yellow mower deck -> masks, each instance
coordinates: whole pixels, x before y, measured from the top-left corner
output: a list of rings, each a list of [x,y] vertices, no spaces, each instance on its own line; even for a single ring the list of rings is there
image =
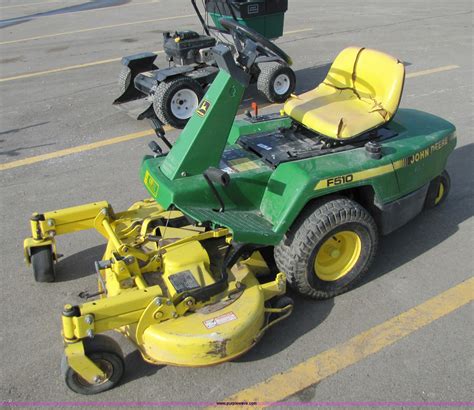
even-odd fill
[[[222,229],[207,231],[202,227],[182,224],[178,227],[172,222],[184,217],[179,211],[165,211],[153,200],[144,200],[133,205],[129,210],[115,214],[108,202],[98,202],[37,215],[32,220],[32,237],[24,241],[25,259],[30,262],[32,247],[51,246],[54,260],[57,260],[55,237],[62,234],[94,228],[109,241],[102,261],[96,265],[97,269],[100,298],[77,306],[66,305],[62,317],[65,352],[68,364],[85,382],[97,384],[106,379],[105,371],[86,355],[84,340],[109,330],[119,330],[136,344],[144,359],[152,363],[185,366],[201,366],[212,365],[227,361],[246,352],[259,340],[266,328],[291,313],[291,306],[273,309],[265,302],[286,292],[286,278],[282,272],[262,285],[255,276],[270,273],[259,252],[254,252],[247,260],[240,260],[228,271],[227,286],[221,291],[204,300],[194,300],[192,290],[215,284],[218,261],[223,258],[231,240],[228,230]],[[268,322],[269,313],[281,314],[276,321]]]

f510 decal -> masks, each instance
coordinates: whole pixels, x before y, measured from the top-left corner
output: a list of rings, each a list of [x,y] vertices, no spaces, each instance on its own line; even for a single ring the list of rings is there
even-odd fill
[[[341,184],[349,183],[353,181],[354,179],[354,175],[352,174],[347,174],[349,175],[340,176],[332,178],[327,179],[327,187],[340,185]]]

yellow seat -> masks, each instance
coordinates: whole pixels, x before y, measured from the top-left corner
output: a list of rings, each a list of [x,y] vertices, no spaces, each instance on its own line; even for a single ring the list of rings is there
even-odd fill
[[[308,128],[324,136],[337,139],[349,139],[382,125],[390,120],[397,110],[401,97],[405,75],[404,65],[396,59],[382,52],[365,48],[349,47],[342,51],[334,61],[324,81],[313,90],[292,98],[287,101],[284,107],[285,113]]]

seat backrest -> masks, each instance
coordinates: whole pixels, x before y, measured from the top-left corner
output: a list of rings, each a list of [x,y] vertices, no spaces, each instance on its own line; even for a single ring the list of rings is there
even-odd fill
[[[358,47],[348,47],[339,53],[335,60],[333,62],[324,81],[325,84],[331,85],[337,88],[353,88],[353,80],[354,70],[357,58],[362,48]]]
[[[358,96],[363,99],[370,99],[375,103],[374,110],[379,112],[384,117],[385,121],[389,121],[393,116],[398,108],[402,94],[405,75],[404,65],[394,57],[379,51],[371,49],[361,49],[358,54],[355,64],[353,80],[353,87]]]

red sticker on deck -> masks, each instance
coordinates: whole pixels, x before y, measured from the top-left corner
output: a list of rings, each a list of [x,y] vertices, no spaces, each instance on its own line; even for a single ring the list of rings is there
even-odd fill
[[[233,312],[229,312],[229,313],[224,314],[215,318],[209,319],[203,322],[206,327],[206,328],[210,329],[235,320],[237,319],[237,317]]]

